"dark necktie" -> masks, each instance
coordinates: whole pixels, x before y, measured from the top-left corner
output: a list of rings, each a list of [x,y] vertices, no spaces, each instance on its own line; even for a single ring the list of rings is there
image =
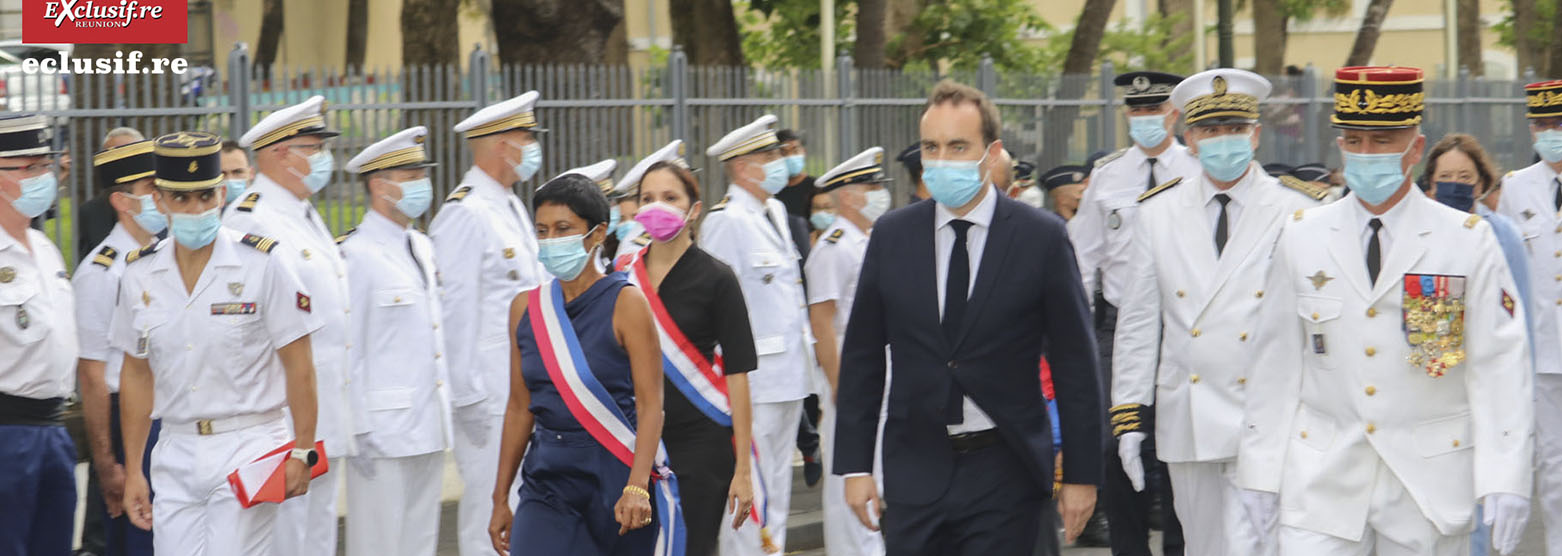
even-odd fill
[[[1214,198],[1220,205],[1220,209],[1215,228],[1214,239],[1218,257],[1223,253],[1223,249],[1227,242],[1228,238],[1228,217],[1227,207],[1231,199],[1226,193],[1215,194]]]
[[[1562,211],[1562,176],[1553,180],[1555,185],[1554,206],[1555,210]]]
[[[412,236],[408,233],[407,243],[407,247],[410,255],[418,270],[418,275],[421,283],[427,284],[427,279],[425,270],[422,263],[418,257],[413,243]]]
[[[1147,181],[1146,190],[1152,189],[1158,185],[1154,172],[1154,166],[1157,161],[1157,157],[1148,157],[1147,160],[1149,164],[1149,169]]]
[[[942,325],[943,331],[951,346],[956,342],[966,311],[968,301],[970,277],[969,254],[967,246],[967,232],[974,223],[956,218],[949,223],[955,235],[947,268],[947,274]],[[961,390],[956,383],[951,385],[946,408],[946,424],[953,425],[963,423],[963,406]]]
[[[1379,232],[1382,226],[1382,222],[1378,218],[1374,218],[1369,221],[1369,226],[1372,230],[1372,235],[1368,243],[1366,257],[1367,268],[1370,282],[1375,286],[1377,278],[1381,269],[1381,249],[1379,236]]]
[[[773,213],[767,203],[764,210],[764,218],[771,228],[775,231],[777,238],[784,241],[785,237],[776,221]]]

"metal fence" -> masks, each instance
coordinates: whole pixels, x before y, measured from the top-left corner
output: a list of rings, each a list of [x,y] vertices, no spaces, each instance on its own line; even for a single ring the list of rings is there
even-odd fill
[[[534,89],[541,93],[537,116],[545,128],[543,173],[519,191],[524,196],[550,176],[609,157],[619,161],[620,174],[640,158],[674,138],[686,139],[707,199],[720,196],[726,185],[717,162],[702,151],[724,133],[765,113],[777,114],[783,126],[806,131],[809,172],[816,175],[868,146],[883,146],[890,157],[917,140],[918,117],[928,88],[947,77],[979,87],[992,96],[1004,119],[1002,136],[1010,152],[1043,168],[1082,161],[1093,152],[1124,147],[1129,143],[1109,63],[1095,75],[999,72],[989,62],[974,71],[944,73],[857,69],[843,56],[831,71],[689,66],[681,51],[672,51],[663,66],[643,67],[497,65],[487,51],[473,50],[466,66],[409,66],[391,69],[255,68],[244,44],[230,51],[224,69],[200,67],[186,74],[74,76],[9,74],[5,81],[8,107],[47,113],[68,129],[57,141],[77,157],[63,184],[61,207],[45,227],[73,262],[82,255],[72,209],[93,196],[91,157],[110,128],[133,126],[149,137],[182,129],[205,130],[236,139],[267,113],[317,94],[327,98],[329,125],[343,133],[331,146],[338,161],[345,161],[368,144],[408,126],[427,125],[431,131],[427,147],[440,164],[432,176],[439,196],[457,185],[472,159],[461,138],[449,129],[477,108]],[[1451,130],[1476,135],[1507,170],[1532,161],[1522,88],[1523,81],[1463,79],[1428,81],[1425,132],[1432,141]],[[1272,78],[1274,93],[1265,106],[1259,161],[1293,163],[1318,162],[1337,166],[1336,133],[1326,123],[1333,106],[1330,80],[1309,68],[1302,75]],[[328,224],[338,233],[356,225],[365,207],[364,189],[342,171],[318,201]],[[911,183],[903,168],[892,164],[894,199],[903,203]]]

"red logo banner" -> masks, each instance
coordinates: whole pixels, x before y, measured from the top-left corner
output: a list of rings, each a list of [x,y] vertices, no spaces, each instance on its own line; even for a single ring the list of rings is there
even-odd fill
[[[100,44],[123,43],[131,44],[150,43],[187,43],[187,0],[23,0],[23,40],[27,43],[93,43]]]

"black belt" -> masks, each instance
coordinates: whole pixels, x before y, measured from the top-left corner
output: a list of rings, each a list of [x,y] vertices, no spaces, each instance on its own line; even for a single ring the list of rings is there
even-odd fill
[[[62,425],[65,402],[64,398],[35,399],[0,393],[0,425],[22,425],[39,426]]]
[[[954,452],[959,453],[973,452],[996,444],[1002,439],[995,428],[981,431],[951,435],[948,438]]]

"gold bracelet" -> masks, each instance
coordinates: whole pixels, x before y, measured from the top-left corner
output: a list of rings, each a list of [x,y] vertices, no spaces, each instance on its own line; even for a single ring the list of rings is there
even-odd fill
[[[650,494],[646,489],[633,485],[628,485],[622,490],[626,494],[635,494],[647,500],[650,500]]]

